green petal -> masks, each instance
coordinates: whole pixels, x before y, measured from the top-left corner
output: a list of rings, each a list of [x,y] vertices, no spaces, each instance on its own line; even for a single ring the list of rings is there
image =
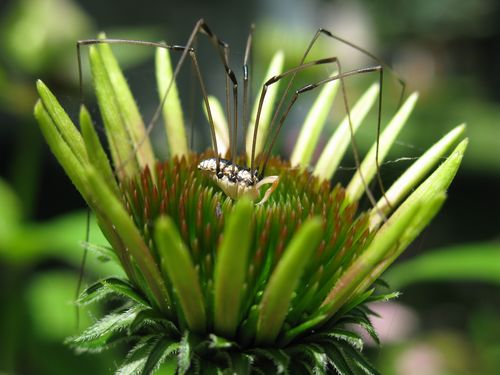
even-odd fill
[[[399,177],[386,192],[384,197],[381,198],[371,212],[371,216],[370,225],[372,229],[378,226],[383,219],[379,213],[387,215],[391,212],[392,208],[398,205],[401,201],[421,180],[434,166],[443,156],[457,141],[461,137],[465,130],[465,125],[460,125],[452,130],[428,150]],[[387,204],[388,200],[392,207]]]
[[[215,134],[217,142],[217,148],[220,155],[224,156],[230,147],[229,130],[226,118],[221,104],[217,98],[213,96],[208,96],[209,105],[215,129]],[[204,113],[208,120],[208,114],[205,105],[203,105]]]
[[[37,80],[36,84],[41,100],[46,111],[60,135],[61,139],[65,142],[77,159],[82,163],[87,162],[87,155],[81,135],[65,111],[52,93],[41,80]],[[37,115],[37,111],[35,111],[35,115]]]
[[[89,156],[89,160],[96,170],[100,172],[109,186],[117,196],[121,195],[112,169],[107,156],[101,144],[98,136],[96,132],[90,115],[86,108],[82,105],[80,112],[80,125],[85,147]]]
[[[322,224],[320,218],[312,218],[305,222],[289,243],[281,259],[272,274],[264,292],[259,308],[259,317],[257,325],[256,340],[257,345],[261,344],[272,343],[278,335],[288,312],[293,293],[301,276],[309,258],[316,249],[321,239],[322,231]]]
[[[318,140],[327,118],[327,117],[331,110],[333,102],[339,86],[339,81],[337,80],[332,83],[325,85],[311,108],[301,128],[301,131],[298,138],[291,156],[291,163],[293,167],[299,165],[305,168],[309,165],[311,159]]]
[[[278,91],[280,80],[278,82],[270,86],[267,92],[262,108],[260,116],[255,151],[255,155],[257,155],[261,152],[267,137],[268,129],[274,111],[274,104]],[[282,73],[284,60],[284,53],[281,51],[277,51],[273,57],[266,73],[265,78],[259,87],[263,87],[264,83],[269,79]],[[257,118],[258,104],[261,93],[259,91],[253,108],[250,122],[246,136],[246,151],[250,165],[250,160],[252,152],[252,147],[255,123]]]
[[[371,273],[378,262],[392,252],[397,245],[402,235],[414,219],[421,206],[420,204],[414,204],[406,211],[396,219],[391,218],[379,231],[368,248],[350,265],[349,265],[325,299],[322,304],[321,313],[326,313],[325,319],[330,317],[346,302],[351,298],[353,293],[358,287],[365,277]]]
[[[191,330],[201,333],[205,332],[206,326],[206,314],[198,276],[189,251],[181,237],[174,222],[168,217],[162,217],[156,221],[155,230],[155,239],[160,257],[161,261],[161,266],[163,274],[168,277],[176,293],[183,311],[186,322]]]
[[[107,73],[118,103],[123,124],[128,133],[134,147],[135,155],[141,168],[150,167],[152,173],[154,173],[154,168],[155,160],[149,138],[146,133],[146,130],[142,118],[129,87],[109,44],[98,44],[97,48],[102,58]],[[101,34],[99,38],[105,38],[105,34]]]
[[[115,196],[103,179],[101,175],[97,173],[93,167],[89,166],[84,173],[89,185],[92,187],[91,193],[92,197],[93,208],[99,218],[106,224],[112,223],[112,233],[104,227],[105,233],[109,238],[110,243],[114,243],[114,237],[119,235],[119,241],[123,243],[126,253],[120,255],[130,257],[135,261],[148,285],[144,292],[147,293],[150,289],[156,303],[161,310],[168,315],[170,315],[170,302],[167,290],[156,263],[149,249],[145,243],[139,231],[130,217],[119,198]]]
[[[52,152],[64,169],[66,173],[82,196],[87,202],[90,202],[89,186],[83,175],[85,167],[81,159],[74,151],[75,147],[72,148],[63,137],[61,133],[58,131],[58,127],[49,113],[41,101],[38,101],[35,106],[34,114],[40,126],[42,133]]]
[[[131,177],[139,174],[146,165],[153,167],[154,159],[149,141],[140,115],[136,114],[137,108],[126,82],[111,51],[110,46],[104,44],[97,47],[93,46],[89,47],[89,56],[96,93],[108,140],[115,168],[120,179],[126,176]],[[153,172],[155,168],[150,168]]]
[[[171,85],[170,89],[163,105],[162,110],[165,126],[168,144],[171,157],[176,156],[187,155],[189,150],[185,131],[185,127],[182,108],[176,83],[173,79],[173,74],[169,51],[163,48],[158,48],[156,52],[156,75],[160,102],[164,99],[165,94]]]
[[[398,220],[399,216],[403,215],[410,207],[418,202],[427,202],[431,200],[435,197],[445,193],[455,176],[461,163],[463,156],[468,144],[468,140],[466,139],[460,143],[446,160],[438,167],[434,173],[425,180],[402,204],[394,213],[389,220]],[[415,227],[408,228],[398,245],[398,249],[391,259],[394,260],[424,228],[430,220],[425,219]]]
[[[314,170],[314,175],[325,180],[330,180],[337,169],[344,154],[349,144],[351,137],[351,133],[347,115],[331,137],[321,154]],[[350,115],[354,134],[371,108],[377,97],[379,92],[378,84],[373,84],[358,101],[352,109]]]
[[[246,277],[251,238],[253,232],[251,219],[252,221],[253,204],[250,200],[243,198],[238,201],[224,228],[224,235],[222,243],[218,251],[217,261],[215,266],[214,287],[215,292],[214,309],[214,324],[216,333],[230,338],[235,335],[238,324],[241,305],[244,295],[244,285]]]
[[[407,247],[423,230],[437,213],[444,202],[446,197],[446,191],[457,172],[469,140],[465,139],[455,149],[445,162],[412,193],[381,228],[377,233],[373,242],[378,238],[382,238],[386,236],[385,232],[395,223],[405,219],[408,215],[413,216],[412,220],[400,234],[397,242],[391,251],[381,252],[377,255],[379,258],[376,265],[371,262],[373,266],[371,270],[365,277],[356,290],[356,294],[362,293],[365,290],[386,270]],[[366,259],[364,255],[370,251],[371,246],[361,255],[360,259]],[[416,213],[414,208],[419,206],[422,207]]]
[[[378,162],[379,166],[384,159],[400,131],[406,123],[415,105],[418,98],[418,93],[413,93],[401,107],[381,134],[379,139]],[[366,156],[350,182],[346,190],[346,195],[349,201],[352,202],[359,200],[365,189],[375,175],[377,170],[376,158],[376,141]]]

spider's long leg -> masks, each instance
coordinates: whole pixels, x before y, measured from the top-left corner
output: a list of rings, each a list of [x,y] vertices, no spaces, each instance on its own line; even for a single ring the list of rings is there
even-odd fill
[[[251,58],[251,49],[253,38],[253,32],[256,25],[252,24],[250,30],[247,40],[245,51],[243,67],[243,115],[242,119],[243,123],[243,134],[247,134],[248,117],[249,97],[250,75],[250,71],[248,63]]]
[[[136,40],[109,38],[103,38],[101,39],[86,39],[77,41],[76,46],[78,69],[80,96],[80,100],[82,105],[84,104],[83,85],[82,59],[81,52],[82,46],[89,46],[102,44],[111,45],[133,45],[137,46],[161,48],[173,51],[184,51],[187,47],[178,45],[168,45],[164,43]],[[152,129],[146,129],[144,136],[139,141],[135,140],[128,127],[125,127],[125,132],[127,132],[127,137],[126,141],[134,145],[134,152],[124,160],[120,160],[119,165],[115,165],[115,173],[119,174],[124,167],[130,162],[135,159],[136,153],[146,140],[149,133]],[[161,112],[162,104],[156,110],[153,119],[156,123],[158,116]],[[169,87],[172,86],[173,79]]]
[[[199,32],[206,34],[216,48],[218,52],[226,74],[226,115],[228,120],[230,131],[231,146],[230,151],[234,163],[237,152],[236,148],[238,128],[238,85],[236,77],[233,70],[229,66],[229,45],[217,36],[203,19],[200,19],[197,23],[192,33],[194,35]],[[233,113],[231,117],[229,99],[230,96],[229,91],[229,81],[232,85],[233,101]],[[231,126],[231,121],[234,124]]]
[[[265,157],[261,172],[263,174],[269,160],[270,154],[281,128],[287,117],[291,109],[301,94],[312,90],[320,86],[333,81],[340,80],[344,105],[346,112],[351,135],[351,142],[353,149],[357,151],[357,147],[355,139],[353,135],[354,131],[350,116],[349,107],[345,90],[344,78],[360,74],[381,71],[381,66],[372,66],[374,67],[369,67],[357,69],[335,75],[311,84],[306,85],[295,91],[281,117],[277,127],[271,139],[268,149],[265,153]],[[359,173],[367,195],[372,205],[376,206],[376,201],[372,193],[368,187],[363,175]],[[359,159],[359,152],[354,152],[355,161],[358,169],[361,163]]]
[[[135,40],[104,38],[102,39],[93,39],[81,40],[77,42],[78,71],[80,83],[80,91],[81,101],[83,105],[83,94],[81,54],[81,46],[101,44],[125,44],[161,48],[174,51],[182,51],[182,55],[175,69],[173,76],[159,105],[156,109],[152,118],[146,128],[146,133],[143,139],[135,145],[135,148],[139,148],[146,139],[158,119],[167,97],[170,90],[180,69],[181,63],[185,60],[184,56],[188,54],[191,58],[202,93],[208,116],[211,132],[211,136],[215,152],[218,154],[214,125],[207,94],[203,78],[201,74],[194,49],[184,46],[174,45],[170,45],[163,43]],[[121,162],[121,165],[117,167],[116,173],[134,158],[134,152],[129,158]],[[190,37],[190,42],[192,45],[192,40]]]
[[[401,106],[404,96],[406,86],[406,82],[386,63],[375,55],[367,50],[338,36],[323,28],[319,28],[316,32],[305,51],[299,65],[303,64],[314,45],[320,36],[324,35],[350,47],[373,59],[379,65],[379,95],[378,99],[377,132],[376,152],[375,161],[377,169],[377,179],[382,193],[385,198],[385,190],[380,173],[380,168],[378,160],[379,150],[379,140],[381,124],[382,107],[383,77],[384,68],[391,72],[391,73],[397,80],[401,86],[401,92],[398,107]],[[295,78],[295,74],[293,74],[288,83],[277,106],[273,117],[269,126],[272,128],[280,112],[282,106]],[[359,160],[359,152],[356,146],[353,145],[353,151],[356,160]],[[345,102],[346,95],[344,84],[342,90]],[[347,112],[349,122],[351,124],[349,112]],[[350,138],[354,139],[352,133]],[[357,164],[357,168],[359,169],[359,164]]]
[[[375,161],[377,172],[377,179],[381,192],[390,208],[391,206],[385,195],[385,190],[380,173],[379,158],[379,140],[381,129],[382,103],[383,81],[383,75],[384,69],[388,70],[396,79],[401,86],[400,99],[399,97],[398,108],[402,105],[406,88],[406,82],[400,76],[391,66],[375,55],[367,50],[323,28],[319,28],[316,33],[310,44],[306,54],[308,53],[312,46],[319,37],[320,35],[324,35],[350,47],[358,51],[374,60],[380,68],[379,73],[379,86],[378,109],[376,136],[376,142]],[[359,151],[356,157],[359,161]]]
[[[304,70],[317,65],[328,64],[337,62],[337,57],[329,57],[331,58],[326,58],[312,61],[308,63],[302,64],[291,69],[281,74],[272,77],[266,81],[262,87],[261,93],[259,99],[255,123],[254,126],[254,132],[252,142],[250,165],[250,169],[254,171],[255,161],[255,153],[258,130],[261,113],[265,97],[269,86],[290,75],[295,76],[297,72]]]
[[[90,39],[77,42],[77,50],[80,82],[82,77],[80,46],[83,45],[100,44],[104,43],[111,44],[129,44],[163,48],[175,51],[183,51],[174,70],[172,78],[163,95],[160,103],[146,127],[146,136],[149,135],[158,120],[167,97],[182,67],[188,54],[195,66],[197,63],[196,53],[192,47],[196,39],[198,33],[206,34],[212,43],[216,48],[225,70],[226,75],[233,85],[234,125],[234,132],[237,133],[237,83],[236,78],[232,70],[228,65],[227,61],[228,57],[228,45],[224,42],[215,34],[211,30],[204,20],[200,19],[195,25],[185,46],[172,46],[161,43],[150,42],[135,40],[113,39]],[[213,147],[217,155],[219,154],[217,149],[214,125],[205,89],[204,100],[210,124]],[[200,69],[195,67],[200,87],[204,87]],[[226,86],[226,97],[229,98],[229,90]],[[140,147],[142,141],[135,147]]]

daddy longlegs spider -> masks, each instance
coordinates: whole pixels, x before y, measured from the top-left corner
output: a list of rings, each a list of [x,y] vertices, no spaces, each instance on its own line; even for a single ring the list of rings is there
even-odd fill
[[[264,83],[259,97],[257,115],[254,128],[250,160],[250,165],[246,167],[236,164],[238,133],[238,82],[233,70],[229,67],[229,45],[217,36],[202,18],[194,26],[185,46],[135,40],[117,39],[90,39],[78,41],[77,47],[80,93],[83,102],[82,85],[81,46],[97,44],[129,44],[161,48],[182,53],[174,70],[172,79],[163,94],[160,102],[146,128],[146,138],[158,120],[167,97],[187,57],[191,59],[201,92],[207,115],[210,129],[212,146],[217,157],[201,161],[199,168],[209,174],[228,196],[235,199],[245,194],[250,195],[255,201],[259,196],[259,188],[265,184],[272,184],[260,202],[264,203],[275,188],[278,181],[276,176],[263,177],[276,139],[291,109],[300,95],[327,83],[339,80],[346,114],[351,134],[351,142],[356,166],[359,170],[360,158],[353,131],[344,78],[365,73],[379,72],[379,95],[378,100],[376,157],[377,179],[383,196],[385,193],[379,170],[378,151],[378,140],[381,122],[383,81],[383,70],[389,66],[368,51],[324,29],[319,29],[310,42],[301,60],[297,66],[279,75],[270,78]],[[194,44],[199,34],[205,34],[215,48],[223,65],[226,77],[226,114],[229,125],[231,160],[222,159],[217,146],[214,123],[205,83],[200,68]],[[336,56],[305,62],[315,43],[322,35],[352,47],[376,61],[378,65],[343,72],[340,61]],[[269,128],[272,133],[264,146],[260,165],[256,166],[256,142],[262,108],[269,87],[287,77],[291,77],[274,112]],[[278,121],[278,117],[297,74],[314,66],[323,64],[336,64],[337,74],[307,85],[296,90]],[[246,44],[243,66],[243,123],[246,130],[248,117],[249,89],[250,76],[248,63],[252,41],[253,25]],[[362,175],[360,174],[368,198],[375,207],[375,200]],[[404,95],[405,82],[391,70],[402,87],[400,103]],[[118,172],[130,160],[125,160],[118,168]],[[136,148],[142,146],[140,141]]]
[[[209,175],[229,197],[236,199],[243,195],[249,195],[255,202],[259,197],[260,186],[271,184],[258,204],[264,204],[276,188],[279,181],[279,176],[264,176],[274,146],[281,129],[299,96],[320,86],[336,81],[340,82],[341,93],[350,132],[352,149],[355,163],[365,189],[366,194],[372,205],[376,208],[376,201],[360,170],[360,157],[354,134],[346,91],[345,78],[366,73],[378,73],[379,87],[377,119],[377,136],[375,161],[377,169],[377,178],[383,197],[385,192],[380,174],[379,161],[379,138],[381,123],[383,81],[384,69],[388,69],[394,75],[401,86],[400,107],[405,91],[405,83],[387,64],[370,52],[322,28],[318,29],[306,49],[298,65],[278,75],[269,78],[262,86],[258,101],[257,117],[254,124],[249,166],[241,166],[236,163],[238,136],[238,82],[233,70],[229,67],[229,45],[217,36],[202,18],[195,25],[185,45],[171,45],[163,43],[111,38],[81,40],[76,43],[81,100],[83,105],[83,84],[81,54],[81,47],[98,44],[125,44],[161,48],[181,53],[165,92],[161,94],[161,100],[147,126],[144,140],[135,146],[137,150],[148,136],[159,119],[163,107],[177,77],[187,57],[191,60],[202,96],[209,124],[212,147],[216,156],[199,162],[198,168]],[[230,143],[229,151],[230,159],[223,159],[218,149],[214,123],[205,83],[200,68],[195,47],[198,34],[205,34],[215,49],[224,68],[226,78],[225,87],[225,101]],[[307,57],[320,36],[324,36],[351,47],[374,60],[375,65],[343,72],[339,58],[333,56],[306,62]],[[269,127],[269,136],[263,147],[263,153],[256,156],[256,143],[263,104],[270,86],[285,78],[289,78],[288,83],[276,106]],[[298,73],[322,64],[335,64],[336,74],[296,89],[286,104],[287,96]],[[252,44],[253,24],[246,43],[243,65],[243,125],[245,133],[248,125],[249,90],[251,73],[249,67],[250,53]],[[135,156],[131,155],[129,160],[124,160],[114,173],[119,173],[121,168]]]

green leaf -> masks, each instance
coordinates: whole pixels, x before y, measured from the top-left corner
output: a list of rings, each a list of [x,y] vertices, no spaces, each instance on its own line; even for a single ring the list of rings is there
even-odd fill
[[[310,344],[312,359],[313,357],[313,367],[312,371],[314,375],[320,375],[327,374],[328,358],[324,350],[320,345],[312,344],[311,346]]]
[[[246,198],[238,200],[225,225],[223,240],[218,250],[218,255],[215,267],[214,278],[214,322],[215,332],[228,337],[233,337],[239,324],[239,317],[244,294],[244,285],[248,266],[250,245],[253,225],[252,226],[253,203]]]
[[[374,290],[373,289],[369,289],[359,294],[348,300],[346,304],[345,303],[339,312],[339,315],[342,315],[348,312],[357,307],[357,306],[362,304],[373,294]]]
[[[109,314],[84,331],[80,336],[70,337],[67,341],[68,344],[80,352],[99,352],[107,348],[111,345],[127,339],[126,331],[134,320],[139,312],[145,308],[139,305],[134,305],[133,307],[122,312]]]
[[[332,345],[324,345],[325,349],[325,353],[327,354],[328,361],[331,367],[332,367],[336,370],[338,374],[343,375],[352,375],[348,365],[339,349],[336,345],[330,344]]]
[[[291,366],[292,374],[295,374],[297,362],[303,365],[306,374],[326,374],[327,369],[329,362],[329,358],[324,345],[309,344],[301,344],[292,346],[288,351],[293,361]]]
[[[149,303],[143,298],[129,282],[124,280],[112,277],[96,282],[85,290],[78,299],[78,303],[84,305],[90,304],[96,302],[105,298],[111,294],[119,295],[130,299],[146,307],[149,307]]]
[[[162,313],[157,310],[147,309],[140,312],[137,316],[133,323],[131,324],[129,329],[131,333],[140,332],[152,332],[150,333],[161,332],[168,337],[179,338],[180,334],[178,329],[175,323],[167,319]]]
[[[421,204],[422,208],[414,218],[412,223],[401,235],[396,248],[381,261],[368,277],[363,282],[360,286],[360,291],[370,286],[404,250],[423,230],[437,213],[444,202],[446,198],[446,191],[451,183],[457,172],[469,140],[465,139],[459,144],[445,162],[440,165],[433,174],[426,179],[405,201],[394,213],[377,234],[378,237],[381,230],[390,222],[396,222],[402,217],[408,215],[408,211],[412,211],[414,206]]]
[[[284,350],[267,348],[263,349],[259,348],[251,349],[251,353],[255,354],[264,358],[272,362],[275,367],[275,374],[289,374],[288,368],[290,362],[290,358]]]
[[[147,375],[152,374],[159,369],[162,364],[169,358],[178,351],[179,343],[175,342],[161,334],[156,334],[152,335],[142,336],[141,338],[129,352],[125,360],[115,373],[117,375]]]
[[[96,255],[97,259],[98,259],[102,262],[111,262],[121,267],[119,259],[115,251],[112,247],[99,245],[93,243],[87,242],[81,242],[81,246],[85,249]],[[98,230],[98,228],[96,225],[95,229]],[[103,233],[100,230],[99,233]]]
[[[337,80],[332,83],[326,84],[323,88],[310,110],[303,124],[290,159],[292,166],[297,166],[308,167],[320,135],[331,109],[339,86],[339,81]]]
[[[173,341],[167,338],[161,338],[151,350],[149,354],[146,362],[144,366],[143,374],[151,374],[159,368],[165,361],[179,350],[179,343]]]
[[[388,215],[401,201],[425,176],[443,156],[458,140],[463,134],[465,129],[465,125],[459,125],[447,134],[438,142],[429,149],[414,163],[396,180],[386,192],[384,197],[379,200],[376,206],[372,209],[370,223],[371,228],[377,227],[383,219],[380,214],[381,213]],[[389,207],[387,203],[389,201],[392,207]]]
[[[351,137],[351,132],[347,115],[331,137],[322,152],[314,169],[314,175],[325,180],[330,180],[337,169],[343,156],[349,144]],[[358,101],[352,109],[350,113],[351,122],[353,128],[352,130],[354,134],[370,110],[378,95],[379,91],[377,84],[373,84]]]
[[[233,363],[232,370],[237,374],[245,375],[250,374],[251,365],[254,361],[254,356],[245,353],[237,352],[230,352],[231,359],[232,365]]]
[[[346,189],[346,197],[351,202],[359,200],[367,186],[375,175],[377,170],[376,154],[377,146],[377,141],[379,142],[378,151],[378,165],[380,165],[384,159],[399,133],[406,123],[415,105],[418,98],[418,93],[413,93],[400,108],[383,131],[379,138],[371,148],[351,180]]]
[[[162,107],[162,111],[169,148],[170,156],[178,156],[187,155],[189,151],[186,135],[182,108],[176,83],[173,79],[173,74],[169,51],[164,48],[157,48],[156,53],[156,76],[160,103],[165,99]],[[164,97],[168,90],[168,94],[166,98]]]
[[[155,345],[161,338],[157,335],[148,335],[142,337],[128,353],[125,360],[121,366],[116,370],[115,375],[140,375],[145,374],[144,369],[150,352]]]
[[[340,310],[337,315],[341,317],[338,320],[338,324],[342,326],[349,325],[357,325],[363,328],[372,338],[375,343],[379,344],[380,340],[377,333],[370,320],[366,313],[357,308],[344,315]],[[355,348],[360,350],[363,348]]]
[[[90,163],[100,172],[109,186],[118,197],[121,194],[119,189],[112,169],[107,156],[102,146],[93,124],[92,120],[88,111],[84,105],[80,109],[80,125],[83,139]]]
[[[479,243],[475,244],[459,245],[438,250],[434,250],[420,255],[414,258],[395,265],[383,275],[393,287],[402,288],[412,284],[431,281],[448,281],[463,280],[480,281],[500,285],[500,243]]]
[[[179,300],[187,323],[191,330],[202,333],[206,330],[206,314],[203,302],[204,298],[202,294],[199,282],[198,274],[192,261],[189,250],[183,242],[175,224],[171,218],[164,216],[157,220],[155,227],[155,238],[161,263],[161,268],[165,278],[169,279]]]
[[[192,364],[191,365],[193,354],[193,350],[189,331],[186,331],[183,335],[179,346],[178,359],[178,373],[182,375],[188,371]]]
[[[258,345],[267,343],[271,343],[275,340],[279,333],[288,311],[293,294],[309,258],[319,244],[322,233],[322,225],[319,218],[311,218],[303,224],[303,225],[293,237],[273,272],[263,294],[262,300],[259,306],[259,319],[257,324],[256,341]]]
[[[361,370],[363,374],[370,375],[379,375],[379,373],[368,361],[362,354],[348,345],[342,345],[340,350],[350,368],[359,373],[359,372],[355,370]]]
[[[327,331],[327,332],[315,334],[310,337],[305,339],[305,342],[311,342],[309,343],[320,342],[326,338],[333,338],[338,341],[342,341],[346,342],[354,348],[360,351],[363,349],[363,339],[357,333],[344,329],[336,327],[336,328]]]
[[[278,91],[280,80],[278,82],[269,87],[264,101],[262,105],[259,122],[255,150],[255,156],[262,152],[262,149],[267,138],[268,129],[274,111],[274,104]],[[249,162],[252,154],[252,146],[254,135],[255,124],[258,116],[259,100],[261,92],[257,92],[257,97],[252,112],[250,123],[247,130],[246,139],[246,152]],[[259,87],[263,87],[264,83],[272,77],[278,75],[282,72],[284,60],[284,53],[281,51],[277,51],[274,55],[269,66],[268,70],[262,83]]]
[[[373,275],[374,269],[380,261],[387,258],[394,250],[398,245],[401,237],[410,225],[413,225],[417,213],[421,207],[421,203],[415,203],[406,211],[396,219],[392,216],[377,233],[370,245],[352,264],[348,266],[335,285],[329,293],[323,302],[321,311],[327,311],[327,316],[331,317],[343,305],[351,298],[356,290],[368,275]],[[360,293],[364,292],[364,288],[361,292]]]

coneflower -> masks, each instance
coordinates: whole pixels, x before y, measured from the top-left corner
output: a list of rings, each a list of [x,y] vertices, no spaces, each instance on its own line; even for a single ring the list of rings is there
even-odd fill
[[[314,167],[309,164],[340,81],[324,84],[303,126],[290,160],[272,156],[267,163],[266,176],[274,176],[269,185],[247,193],[226,195],[222,178],[226,167],[242,169],[251,155],[255,115],[249,117],[246,154],[226,162],[213,152],[197,153],[187,147],[181,107],[174,82],[162,108],[171,158],[162,162],[155,158],[146,130],[132,95],[108,44],[89,47],[90,63],[97,96],[110,149],[111,163],[101,144],[88,111],[82,106],[78,130],[51,92],[41,81],[36,82],[40,98],[34,113],[52,151],[92,211],[110,247],[98,248],[122,267],[127,278],[109,277],[87,288],[78,301],[82,305],[117,296],[124,303],[68,342],[79,351],[98,352],[120,342],[129,341],[130,349],[117,374],[149,374],[164,368],[173,373],[263,373],[319,374],[335,372],[341,374],[378,373],[362,355],[363,341],[355,325],[363,327],[377,342],[378,338],[370,322],[369,302],[397,297],[397,292],[384,291],[380,276],[428,224],[443,204],[447,190],[459,166],[467,143],[463,125],[452,130],[413,163],[369,210],[361,211],[357,204],[415,105],[417,94],[410,95],[381,134],[378,148],[374,145],[345,188],[332,179],[352,136],[380,93],[376,84],[368,89],[328,141]],[[209,98],[219,154],[232,149],[226,118],[215,99]],[[173,75],[167,50],[158,48],[156,61],[159,93],[166,92]],[[260,116],[262,125],[256,138],[255,154],[262,154],[273,107],[270,93]],[[283,54],[276,54],[266,77],[281,73]],[[264,178],[248,170],[251,179]]]

